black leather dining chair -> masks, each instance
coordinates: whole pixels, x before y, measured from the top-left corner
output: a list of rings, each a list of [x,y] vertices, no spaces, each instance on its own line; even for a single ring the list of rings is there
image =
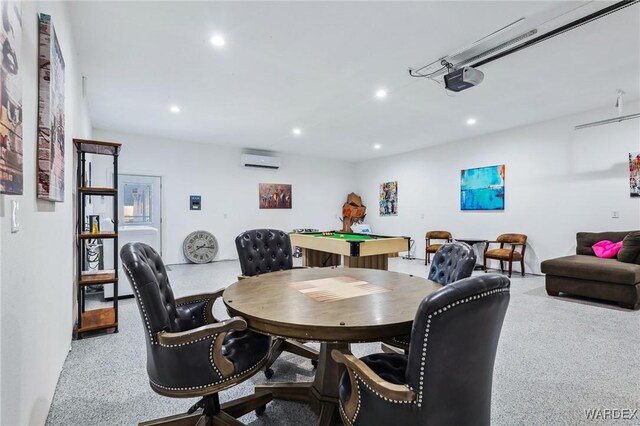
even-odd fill
[[[143,423],[156,425],[163,424],[185,425],[194,424],[243,424],[234,419],[254,410],[261,414],[271,399],[271,393],[260,393],[220,405],[217,393],[251,377],[263,367],[267,360],[271,344],[271,337],[247,330],[247,324],[243,318],[235,317],[222,321],[215,318],[212,309],[215,300],[222,295],[222,290],[214,293],[201,294],[175,299],[162,259],[154,249],[144,243],[129,243],[122,247],[120,254],[123,267],[131,285],[143,321],[147,355],[147,371],[151,388],[160,395],[178,398],[202,397],[187,413]]]
[[[498,273],[467,278],[448,285],[426,297],[420,305],[412,326],[411,345],[408,355],[384,353],[369,355],[359,359],[347,352],[331,351],[334,360],[345,365],[346,369],[339,383],[340,413],[345,425],[355,426],[366,425],[490,425],[490,420],[493,371],[498,342],[509,301],[510,280]]]
[[[242,233],[236,237],[235,241],[242,273],[241,279],[266,273],[294,268],[292,247],[289,235],[283,231],[274,229],[254,229]],[[314,367],[317,367],[319,352],[293,339],[275,338],[268,360],[265,366],[265,376],[270,379],[275,372],[270,368],[283,351],[293,353],[311,360]]]
[[[444,286],[457,281],[471,276],[475,266],[476,256],[472,247],[465,243],[461,242],[453,242],[442,245],[435,254],[429,270],[428,279],[436,282]],[[406,351],[409,349],[410,335],[398,336],[383,342],[383,350],[387,352],[396,352],[391,348],[385,347],[384,344],[402,349]]]

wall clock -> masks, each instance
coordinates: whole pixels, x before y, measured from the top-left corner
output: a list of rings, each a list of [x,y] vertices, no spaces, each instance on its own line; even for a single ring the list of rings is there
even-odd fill
[[[213,234],[203,230],[199,230],[191,233],[186,237],[183,243],[183,252],[186,259],[193,263],[198,263],[198,264],[211,262],[215,257],[218,251],[218,243]]]

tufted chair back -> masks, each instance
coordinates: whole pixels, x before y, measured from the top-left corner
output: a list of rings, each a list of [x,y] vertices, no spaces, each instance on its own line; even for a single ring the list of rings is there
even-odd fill
[[[274,271],[293,269],[292,249],[290,238],[288,234],[282,231],[273,229],[256,229],[244,232],[236,237],[235,241],[240,263],[242,274],[246,276],[253,276]]]
[[[145,326],[151,335],[161,331],[172,332],[181,332],[202,325],[199,318],[194,318],[188,310],[177,308],[172,288],[170,284],[162,258],[152,247],[142,243],[129,243],[122,247],[120,254],[125,270],[130,277],[130,281],[142,317],[145,321]]]
[[[501,235],[497,237],[496,241],[501,243],[514,244],[526,244],[527,239],[527,235],[523,234],[508,233],[506,234],[501,234]]]
[[[407,383],[417,393],[417,405],[422,408],[421,420],[413,424],[438,425],[449,425],[490,424],[490,415],[493,371],[496,352],[503,322],[509,301],[510,280],[496,273],[467,278],[448,285],[424,299],[418,309],[413,325],[406,375]]]
[[[428,279],[437,282],[442,285],[446,285],[458,280],[469,277],[473,271],[476,261],[476,256],[474,251],[468,244],[460,242],[446,243],[435,253],[429,272]]]

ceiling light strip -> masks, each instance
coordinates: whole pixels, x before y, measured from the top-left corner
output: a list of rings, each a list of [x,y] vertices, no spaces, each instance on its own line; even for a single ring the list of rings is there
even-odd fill
[[[640,118],[640,113],[637,113],[624,116],[616,117],[609,119],[594,122],[578,125],[574,127],[574,130],[579,130],[591,127],[609,124],[620,122],[628,120]]]

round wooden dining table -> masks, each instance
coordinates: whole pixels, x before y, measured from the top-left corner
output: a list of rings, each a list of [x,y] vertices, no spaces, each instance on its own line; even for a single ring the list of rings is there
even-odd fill
[[[250,329],[277,337],[282,337],[321,344],[317,370],[313,382],[277,383],[256,386],[255,392],[270,391],[274,398],[307,402],[318,415],[318,425],[333,425],[340,420],[338,409],[338,385],[343,368],[331,358],[332,349],[349,350],[349,343],[380,341],[396,336],[410,334],[413,320],[419,304],[428,295],[441,288],[440,284],[420,277],[382,270],[331,267],[323,268],[293,269],[269,273],[241,280],[227,287],[223,294],[223,299],[230,315],[244,317]]]

